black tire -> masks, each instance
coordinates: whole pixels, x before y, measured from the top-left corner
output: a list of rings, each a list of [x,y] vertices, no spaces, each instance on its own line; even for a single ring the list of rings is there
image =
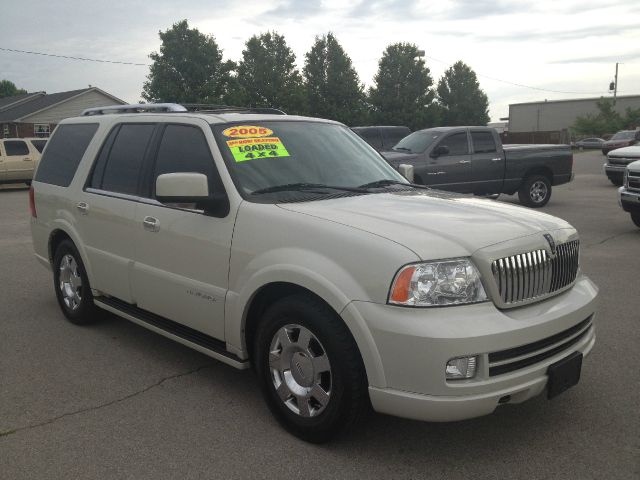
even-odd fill
[[[78,325],[83,325],[92,323],[98,320],[101,316],[102,311],[94,305],[93,298],[90,285],[82,259],[77,249],[71,240],[63,240],[57,247],[55,253],[52,267],[53,269],[54,289],[58,303],[65,317],[71,322]],[[76,265],[75,271],[81,280],[81,285],[74,287],[71,281],[64,283],[68,285],[67,289],[71,289],[77,293],[79,299],[75,305],[69,305],[65,300],[65,295],[61,286],[62,266],[63,261],[70,257]]]
[[[367,381],[364,366],[355,341],[342,321],[334,311],[320,300],[310,295],[297,294],[279,300],[267,309],[256,332],[253,362],[261,389],[268,407],[282,426],[293,435],[311,443],[324,443],[351,427],[370,410]],[[296,362],[298,373],[289,368],[289,379],[297,377],[303,380],[321,378],[316,382],[326,382],[321,388],[329,392],[325,407],[316,402],[318,414],[308,414],[314,406],[315,396],[304,402],[291,394],[286,381],[281,382],[289,396],[283,401],[276,391],[276,377],[283,379],[287,376],[279,377],[278,370],[269,366],[273,342],[277,342],[285,327],[297,326],[303,327],[315,337],[307,345],[316,352],[308,358],[305,352],[292,354],[288,363],[284,347],[277,354],[282,361],[281,365],[289,365],[302,355],[308,362],[307,367],[313,363],[309,358],[318,358],[325,354],[329,358],[330,369],[319,374],[313,366],[304,376],[300,363]],[[302,416],[300,405],[307,404],[308,416]],[[296,338],[296,329],[292,328],[290,338]],[[328,373],[329,377],[320,377]]]
[[[547,204],[552,194],[552,188],[550,180],[546,176],[540,175],[533,175],[526,177],[518,192],[520,203],[531,208],[540,208]]]
[[[634,211],[636,212],[631,212],[630,215],[633,222],[636,226],[640,228],[640,211]]]

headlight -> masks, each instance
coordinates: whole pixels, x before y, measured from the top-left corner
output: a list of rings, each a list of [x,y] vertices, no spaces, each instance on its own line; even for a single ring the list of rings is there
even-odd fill
[[[406,265],[398,272],[392,284],[389,296],[389,304],[425,307],[473,303],[487,301],[487,296],[481,282],[479,272],[470,260],[464,258]]]

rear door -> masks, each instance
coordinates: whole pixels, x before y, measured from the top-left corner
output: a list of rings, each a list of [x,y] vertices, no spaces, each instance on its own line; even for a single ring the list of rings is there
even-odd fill
[[[470,130],[473,150],[471,169],[473,184],[473,193],[484,194],[500,193],[502,189],[505,171],[505,156],[499,143],[497,138],[497,134],[487,130]]]
[[[130,278],[134,253],[135,216],[140,196],[140,188],[142,167],[149,150],[156,125],[152,123],[122,123],[113,128],[102,147],[95,162],[89,179],[84,191],[77,204],[77,223],[93,270],[92,287],[128,303],[134,303],[130,285]]]
[[[176,172],[193,172],[208,175],[210,192],[224,193],[224,188],[212,157],[211,147],[214,143],[213,135],[208,125],[198,121],[193,123],[171,124],[163,126],[155,160],[150,166],[146,184],[149,200],[139,203],[135,218],[134,238],[136,246],[136,252],[132,278],[133,293],[139,307],[219,339],[224,339],[224,305],[227,288],[231,242],[235,217],[225,212],[223,217],[217,217],[195,209],[195,205],[162,204],[155,199],[155,185],[157,177],[162,174]]]
[[[440,146],[446,146],[450,152],[435,157],[427,156],[426,161],[427,163],[425,184],[451,191],[465,192],[471,190],[471,157],[469,147],[468,135],[466,131],[457,131],[443,137],[434,148],[434,150]]]
[[[26,141],[17,139],[15,140],[4,140],[5,158],[6,180],[10,181],[31,180],[33,176],[35,161],[35,155],[29,148]]]

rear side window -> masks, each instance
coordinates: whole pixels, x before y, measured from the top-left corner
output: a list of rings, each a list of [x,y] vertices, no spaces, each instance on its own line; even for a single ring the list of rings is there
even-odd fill
[[[483,153],[496,152],[496,147],[493,135],[489,132],[471,132],[472,139],[474,151],[476,153]]]
[[[5,149],[7,156],[20,156],[29,155],[29,149],[24,141],[11,140],[13,141],[5,141],[4,143]]]
[[[384,142],[385,148],[390,148],[396,145],[403,138],[411,133],[408,128],[398,127],[392,128],[382,128],[382,135]]]
[[[379,132],[377,128],[365,128],[367,129],[362,129],[356,132],[359,136],[363,138],[365,141],[378,150],[382,148],[382,139]]]
[[[448,155],[465,155],[469,153],[467,135],[464,131],[460,133],[452,134],[441,141],[440,145],[449,147],[449,151]]]
[[[101,155],[91,181],[91,187],[113,192],[133,195],[137,194],[142,164],[155,127],[155,124],[122,124],[116,134],[107,156]],[[103,165],[101,159],[107,160]]]
[[[35,181],[66,187],[70,184],[78,166],[89,144],[97,130],[98,124],[93,123],[89,124],[72,124],[60,125],[55,131],[53,136],[49,141],[49,145],[41,160],[35,177]]]
[[[47,140],[31,140],[32,145],[38,150],[41,154],[46,144]]]

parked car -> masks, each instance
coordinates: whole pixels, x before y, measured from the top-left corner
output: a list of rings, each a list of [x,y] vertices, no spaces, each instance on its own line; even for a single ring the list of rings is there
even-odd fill
[[[403,138],[410,134],[411,130],[405,126],[368,126],[366,127],[352,127],[352,130],[378,151],[389,151]]]
[[[621,186],[623,182],[623,178],[627,165],[637,160],[640,160],[640,145],[627,147],[614,150],[607,155],[607,162],[603,165],[603,169],[610,182],[617,186]]]
[[[574,147],[582,149],[601,149],[605,140],[601,138],[584,138],[586,139],[579,140],[574,143]]]
[[[625,173],[623,186],[619,190],[619,203],[623,210],[629,213],[634,224],[640,228],[640,159],[627,165]]]
[[[602,153],[606,155],[611,151],[620,148],[634,145],[640,141],[640,130],[626,130],[617,132],[611,139],[604,142],[602,146]]]
[[[564,220],[515,206],[437,191],[408,183],[359,137],[338,122],[293,116],[254,114],[249,110],[190,113],[177,104],[108,107],[87,110],[83,116],[62,121],[50,139],[30,190],[31,229],[36,258],[52,272],[54,292],[63,314],[74,324],[88,324],[105,309],[240,369],[253,367],[269,408],[285,428],[307,441],[324,442],[353,423],[372,405],[375,411],[426,421],[454,421],[491,413],[501,404],[519,403],[544,392],[551,399],[579,381],[583,358],[594,347],[596,286],[579,270],[579,233]]]
[[[34,171],[40,159],[41,155],[36,146],[26,139],[18,138],[5,138],[0,140],[0,184],[15,183],[25,183],[30,186],[32,180]]]
[[[406,137],[393,148],[393,152],[384,153],[384,157],[397,169],[402,164],[413,166],[415,183],[445,190],[483,195],[518,192],[520,202],[527,206],[536,208],[544,206],[550,199],[553,186],[572,181],[573,154],[569,145],[502,145],[499,135],[492,127],[473,127],[441,127],[417,131]]]

